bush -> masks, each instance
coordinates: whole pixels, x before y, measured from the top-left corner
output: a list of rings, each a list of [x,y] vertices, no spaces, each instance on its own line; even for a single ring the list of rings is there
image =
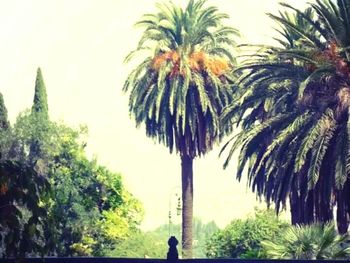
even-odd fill
[[[322,259],[344,259],[350,256],[350,247],[346,246],[346,241],[348,241],[348,235],[338,235],[333,223],[328,223],[324,225],[318,223],[311,225],[301,225],[291,226],[285,230],[281,239],[273,240],[268,240],[261,242],[266,252],[268,257],[274,259],[303,259],[307,260]]]
[[[280,236],[283,229],[287,228],[288,224],[278,219],[273,210],[255,210],[255,217],[249,217],[244,220],[233,220],[225,229],[217,231],[215,234],[211,236],[206,245],[206,255],[210,258],[266,258],[266,254],[260,243],[265,239],[280,239]]]

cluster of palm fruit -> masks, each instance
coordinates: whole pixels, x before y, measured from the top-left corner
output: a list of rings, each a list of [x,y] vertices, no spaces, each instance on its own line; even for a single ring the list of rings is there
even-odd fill
[[[188,60],[184,63],[189,63],[190,69],[199,72],[208,71],[212,73],[217,76],[220,76],[228,72],[231,68],[227,59],[221,57],[217,57],[211,56],[202,51],[197,51],[190,54],[186,59]],[[180,65],[181,61],[180,56],[177,51],[169,51],[160,54],[156,56],[153,60],[153,68],[158,71],[164,64],[168,62],[172,63],[173,67],[169,77],[173,77],[177,75],[184,75],[185,73],[184,71],[180,71]]]

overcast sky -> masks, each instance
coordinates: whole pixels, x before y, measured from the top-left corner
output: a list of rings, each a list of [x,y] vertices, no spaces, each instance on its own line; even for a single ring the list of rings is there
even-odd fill
[[[151,229],[168,221],[169,199],[179,190],[175,187],[181,185],[179,156],[169,154],[167,149],[146,137],[143,129],[136,129],[133,121],[129,118],[127,102],[128,96],[121,92],[122,86],[131,67],[123,64],[124,57],[135,48],[141,32],[132,26],[143,14],[153,12],[155,0],[26,0],[12,0],[0,2],[0,73],[0,91],[4,96],[12,124],[18,113],[31,106],[33,98],[36,68],[41,67],[47,89],[50,115],[52,120],[62,120],[70,125],[86,124],[89,128],[88,151],[90,156],[96,155],[100,163],[114,171],[122,173],[126,185],[130,192],[142,201],[146,211],[143,229]],[[215,220],[222,228],[234,218],[242,217],[253,211],[254,206],[259,205],[254,195],[247,190],[244,182],[238,183],[235,179],[235,168],[234,161],[226,171],[222,170],[223,158],[218,158],[219,146],[203,158],[194,161],[194,214],[206,221]],[[217,5],[221,11],[229,14],[231,18],[228,24],[239,29],[244,36],[239,42],[266,43],[272,34],[271,23],[265,13],[269,12],[276,13],[278,9],[278,0],[208,0],[209,4]],[[305,0],[287,1],[298,7],[303,7]],[[183,5],[188,2],[184,0],[177,0],[173,2]]]

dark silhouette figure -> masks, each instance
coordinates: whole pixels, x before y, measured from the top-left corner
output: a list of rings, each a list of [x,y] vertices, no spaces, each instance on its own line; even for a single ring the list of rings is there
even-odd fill
[[[171,236],[168,241],[169,249],[168,253],[167,254],[167,261],[170,262],[177,262],[178,258],[178,252],[176,247],[178,244],[179,243],[175,236]]]

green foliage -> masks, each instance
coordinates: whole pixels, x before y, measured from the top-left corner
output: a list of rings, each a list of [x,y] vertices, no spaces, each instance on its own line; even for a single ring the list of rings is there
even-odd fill
[[[18,117],[14,129],[14,135],[18,149],[21,149],[19,159],[28,160],[31,153],[30,148],[32,141],[39,137],[43,138],[40,142],[41,156],[34,165],[35,170],[47,174],[52,188],[52,197],[47,203],[49,210],[49,216],[51,231],[51,252],[59,256],[85,255],[102,255],[120,239],[124,239],[136,230],[142,219],[143,212],[141,204],[123,186],[121,175],[112,172],[106,168],[99,165],[96,160],[88,160],[84,151],[85,145],[84,138],[87,132],[86,127],[82,126],[78,129],[73,129],[61,123],[55,123],[41,118],[38,120],[35,115],[26,112]]]
[[[350,255],[350,248],[346,242],[349,240],[348,235],[338,235],[333,223],[322,224],[316,223],[311,225],[302,225],[290,226],[289,228],[285,229],[280,239],[272,239],[263,241],[262,244],[268,257],[272,259],[302,259],[306,260],[335,259],[347,259]]]
[[[0,160],[5,160],[9,157],[11,145],[10,139],[11,137],[11,129],[7,114],[7,109],[4,102],[3,96],[0,92]]]
[[[200,219],[196,218],[194,218],[193,225],[194,225],[193,229],[194,239],[193,256],[196,258],[205,258],[207,257],[206,252],[206,243],[209,238],[217,231],[219,230],[219,229],[215,222],[213,221],[207,223],[203,223]]]
[[[167,244],[169,237],[169,224],[164,224],[152,231],[144,232],[137,232],[126,239],[121,241],[116,244],[115,248],[105,254],[114,257],[134,257],[141,258],[145,257],[156,258],[166,258],[166,254],[169,248]],[[194,231],[193,232],[194,235],[193,258],[205,258],[205,245],[206,241],[213,233],[219,229],[214,222],[203,223],[200,219],[194,218],[193,226]],[[174,235],[179,241],[181,238],[181,224],[172,225],[170,227],[170,236]],[[176,247],[180,255],[182,250],[180,246]]]
[[[98,165],[96,160],[89,161],[86,157],[84,151],[85,143],[81,137],[86,129],[83,126],[81,131],[72,129],[62,124],[53,124],[55,133],[51,134],[52,145],[56,145],[51,151],[52,155],[49,167],[49,177],[54,190],[54,196],[51,205],[51,211],[53,219],[56,223],[55,227],[56,243],[56,253],[61,256],[78,255],[103,255],[105,251],[119,240],[124,239],[136,230],[141,221],[143,212],[140,202],[133,197],[125,188],[122,183],[122,179],[120,174],[113,173],[106,168]]]
[[[43,148],[43,141],[48,133],[49,135],[48,129],[50,129],[49,124],[50,126],[46,89],[40,68],[38,68],[37,73],[35,85],[35,90],[33,103],[31,111],[31,116],[30,120],[32,123],[31,127],[35,127],[36,131],[35,130],[35,135],[31,140],[29,148],[29,160],[32,164],[37,163],[38,160],[42,160],[46,152]],[[46,173],[48,171],[42,171],[42,173]]]
[[[10,124],[8,120],[7,111],[4,101],[3,96],[0,92],[0,130],[7,130],[10,126]]]
[[[206,258],[206,241],[219,229],[215,222],[213,221],[207,223],[203,223],[201,219],[195,217],[193,220],[193,258]],[[163,225],[151,232],[158,235],[164,239],[169,238],[169,225]],[[181,234],[181,224],[177,224],[175,225],[171,225],[170,230],[170,235],[173,235],[180,240]],[[179,253],[181,253],[181,249],[182,248],[178,247]]]
[[[113,172],[98,164],[96,160],[90,160],[86,157],[85,150],[86,144],[84,138],[87,132],[86,127],[82,126],[77,130],[60,123],[49,121],[46,91],[40,69],[38,69],[33,107],[31,111],[25,111],[18,116],[13,128],[9,126],[5,129],[0,129],[1,137],[0,143],[1,155],[4,160],[0,162],[0,256],[13,256],[17,257],[53,255],[60,256],[70,256],[77,255],[81,256],[102,255],[111,247],[121,240],[126,238],[137,231],[143,215],[142,204],[124,188],[121,175]],[[0,114],[3,118],[2,123],[6,122],[6,108],[0,99]]]
[[[107,253],[106,256],[116,257],[141,258],[166,258],[166,254],[168,250],[167,237],[160,236],[156,233],[152,232],[148,232],[144,233],[140,232],[138,233],[134,233],[133,235],[126,239],[117,243],[115,248]]]
[[[14,133],[7,118],[7,112],[1,93],[0,96],[0,160],[0,256],[4,257],[6,256],[21,257],[38,254],[43,255],[47,253],[50,248],[49,236],[50,232],[47,226],[48,221],[47,202],[50,197],[50,185],[47,178],[38,173],[32,166],[20,161],[16,152]]]
[[[47,120],[48,120],[49,116],[48,109],[47,94],[46,89],[41,70],[39,67],[37,70],[37,72],[35,84],[35,90],[33,103],[31,113],[39,115],[43,118]]]
[[[238,219],[231,222],[225,229],[217,231],[208,240],[206,246],[206,255],[210,258],[266,258],[265,251],[262,247],[262,241],[266,239],[271,240],[275,240],[281,238],[281,231],[288,226],[288,224],[278,219],[273,210],[256,210],[254,217],[250,217],[244,220]]]
[[[47,174],[49,162],[52,157],[55,153],[52,151],[56,151],[56,146],[51,135],[56,127],[52,122],[36,114],[32,114],[28,109],[17,116],[12,132],[13,154],[16,159],[29,164],[35,166],[37,171],[42,174]]]
[[[47,228],[47,208],[45,204],[49,198],[49,194],[50,186],[46,178],[39,175],[30,167],[19,162],[9,161],[1,161],[0,164],[0,257],[21,257],[38,254],[43,255],[48,252],[49,236],[49,232]]]

